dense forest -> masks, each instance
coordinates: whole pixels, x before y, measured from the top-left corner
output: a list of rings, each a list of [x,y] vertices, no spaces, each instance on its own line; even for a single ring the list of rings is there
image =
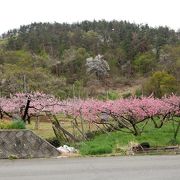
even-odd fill
[[[1,35],[0,42],[0,96],[8,96],[17,92],[25,92],[40,91],[52,94],[62,99],[70,97],[80,97],[117,98],[119,95],[117,90],[126,86],[130,86],[140,85],[135,91],[135,95],[149,95],[153,93],[156,97],[162,97],[163,95],[173,93],[180,94],[180,32],[176,32],[168,27],[161,27],[153,28],[146,25],[130,23],[125,21],[109,21],[102,20],[100,21],[84,21],[80,23],[68,24],[52,23],[33,23],[29,25],[22,26],[18,29],[9,30],[8,32]],[[134,94],[125,92],[122,97],[127,97]]]

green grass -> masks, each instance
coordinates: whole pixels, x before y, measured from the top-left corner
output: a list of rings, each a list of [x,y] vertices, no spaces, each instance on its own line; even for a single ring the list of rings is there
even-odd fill
[[[35,133],[43,138],[47,139],[55,137],[55,136],[54,132],[52,128],[52,124],[49,120],[44,117],[40,117],[39,126],[39,130],[35,129],[35,119],[33,119],[31,120],[31,124],[27,124],[26,127],[26,128],[31,130]],[[60,122],[61,126],[68,131],[73,134],[77,136],[79,135],[79,133],[76,129],[75,132],[73,132],[73,128],[71,122],[71,117],[68,118],[63,116],[64,115],[58,115],[57,117]],[[85,122],[84,121],[83,127],[85,132],[89,131],[89,124]],[[98,129],[94,126],[91,126],[91,131],[95,131]],[[79,120],[77,120],[79,125],[80,130],[81,128],[81,121]],[[44,118],[46,119],[43,119]]]
[[[49,122],[40,122],[39,124],[39,128],[37,131],[35,128],[35,122],[33,121],[31,121],[31,124],[27,124],[26,127],[26,128],[31,130],[36,134],[45,139],[51,138],[55,136],[55,135],[52,128],[52,124]]]
[[[141,136],[137,136],[137,137],[131,134],[122,132],[120,131],[112,132],[108,134],[102,134],[97,136],[96,135],[94,139],[80,144],[80,153],[83,155],[93,155],[111,153],[116,152],[116,148],[122,148],[122,149],[126,146],[131,142],[136,142],[138,143],[147,142],[149,143],[151,147],[163,146],[174,145],[173,143],[172,145],[173,133],[173,128],[172,123],[167,123],[160,129],[156,129],[150,122],[146,127],[144,131]],[[177,143],[180,144],[180,132],[177,137]]]
[[[141,135],[136,137],[133,135],[128,133],[124,133],[120,131],[112,132],[107,134],[103,134],[97,135],[92,140],[83,142],[76,144],[72,145],[77,147],[76,148],[80,149],[80,153],[83,155],[95,155],[115,153],[122,149],[126,148],[130,142],[136,142],[138,143],[147,142],[149,143],[151,147],[173,145],[174,142],[172,141],[173,137],[173,127],[171,121],[170,123],[166,123],[161,129],[158,129],[154,128],[153,124],[149,123],[146,127],[144,131]],[[53,131],[51,122],[40,122],[38,131],[34,129],[35,125],[34,121],[31,121],[31,125],[26,125],[26,128],[29,129],[33,130],[34,132],[40,136],[45,139],[50,139],[54,137],[55,137],[55,135]],[[72,128],[68,118],[65,122],[61,122],[61,125],[67,130],[72,133]],[[180,145],[180,132],[177,137],[177,141]],[[92,127],[91,131],[95,130]]]

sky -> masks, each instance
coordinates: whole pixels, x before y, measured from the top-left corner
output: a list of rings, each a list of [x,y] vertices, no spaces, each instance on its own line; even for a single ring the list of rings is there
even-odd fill
[[[172,29],[176,30],[180,29],[180,0],[0,0],[0,34],[6,32],[10,29],[18,28],[22,25],[26,25],[35,22],[57,22],[61,23],[65,22],[70,23],[80,22],[84,20],[100,20],[104,19],[108,21],[113,20],[125,20],[134,23],[143,24],[147,24],[152,27],[167,26]]]

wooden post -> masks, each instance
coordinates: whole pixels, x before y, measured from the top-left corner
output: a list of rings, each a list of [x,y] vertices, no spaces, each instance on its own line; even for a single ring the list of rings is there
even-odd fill
[[[73,130],[73,134],[75,137],[75,129],[74,124],[71,120],[71,125]]]
[[[39,130],[39,116],[36,116],[35,124],[35,128],[33,129],[38,130]]]

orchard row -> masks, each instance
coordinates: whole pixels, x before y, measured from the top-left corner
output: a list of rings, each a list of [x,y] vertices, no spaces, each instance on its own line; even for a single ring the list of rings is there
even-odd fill
[[[19,93],[9,98],[1,98],[0,101],[1,118],[4,114],[12,117],[16,114],[24,120],[33,116],[37,116],[44,113],[50,113],[54,115],[59,114],[63,114],[74,119],[79,118],[89,123],[102,124],[110,128],[115,129],[125,128],[132,132],[132,133],[136,135],[140,133],[136,125],[142,122],[147,123],[147,119],[153,121],[156,127],[161,127],[165,121],[180,116],[180,96],[173,95],[159,99],[152,97],[148,97],[134,98],[113,100],[102,101],[94,99],[89,99],[85,100],[79,99],[72,99],[64,101],[59,100],[53,96],[44,94],[42,93],[22,94]],[[159,121],[155,122],[158,117]]]

